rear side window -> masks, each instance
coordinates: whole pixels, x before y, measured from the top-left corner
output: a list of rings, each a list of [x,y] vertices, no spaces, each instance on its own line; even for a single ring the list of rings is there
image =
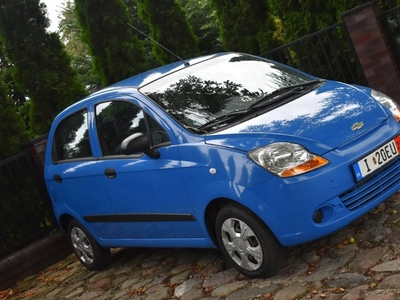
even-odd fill
[[[67,117],[59,123],[55,133],[53,148],[53,161],[55,161],[92,157],[92,150],[90,144],[88,124],[87,118],[88,116],[86,109],[77,112]]]

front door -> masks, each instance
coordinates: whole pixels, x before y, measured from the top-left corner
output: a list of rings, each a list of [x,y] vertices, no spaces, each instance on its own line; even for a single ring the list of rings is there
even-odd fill
[[[95,107],[96,121],[103,156],[99,157],[98,168],[106,191],[114,208],[115,214],[106,216],[94,216],[94,220],[101,222],[108,222],[114,226],[114,230],[104,233],[103,238],[145,239],[152,238],[183,238],[204,237],[204,234],[198,223],[186,190],[183,178],[177,144],[162,126],[133,101],[114,100],[107,102],[100,103]],[[151,158],[143,153],[136,153],[132,155],[123,155],[120,151],[120,144],[127,137],[138,131],[148,136],[152,147],[157,149],[161,155],[158,159]]]

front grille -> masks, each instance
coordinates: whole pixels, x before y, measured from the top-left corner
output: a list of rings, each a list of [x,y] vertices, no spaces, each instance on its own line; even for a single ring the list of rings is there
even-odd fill
[[[400,160],[398,157],[394,162],[387,166],[383,168],[378,170],[360,182],[354,187],[345,193],[339,196],[343,204],[351,211],[355,210],[360,207],[372,201],[384,190],[389,188],[399,182],[400,178]]]

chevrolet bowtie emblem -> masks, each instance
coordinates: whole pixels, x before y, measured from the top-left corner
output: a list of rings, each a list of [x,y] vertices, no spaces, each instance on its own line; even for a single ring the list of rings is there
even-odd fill
[[[354,124],[353,124],[351,128],[352,130],[353,131],[361,129],[364,125],[364,124],[363,122],[359,122]]]

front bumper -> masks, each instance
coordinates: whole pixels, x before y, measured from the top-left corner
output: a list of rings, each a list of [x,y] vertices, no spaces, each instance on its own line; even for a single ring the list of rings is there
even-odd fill
[[[311,241],[332,233],[344,227],[353,221],[359,218],[400,190],[400,157],[370,175],[358,183],[351,166],[355,162],[400,133],[399,124],[394,123],[389,120],[368,134],[362,136],[339,148],[324,155],[331,162],[327,166],[312,172],[290,178],[281,178],[275,177],[267,183],[260,184],[247,187],[240,197],[240,202],[254,211],[269,227],[283,246],[291,246]]]

